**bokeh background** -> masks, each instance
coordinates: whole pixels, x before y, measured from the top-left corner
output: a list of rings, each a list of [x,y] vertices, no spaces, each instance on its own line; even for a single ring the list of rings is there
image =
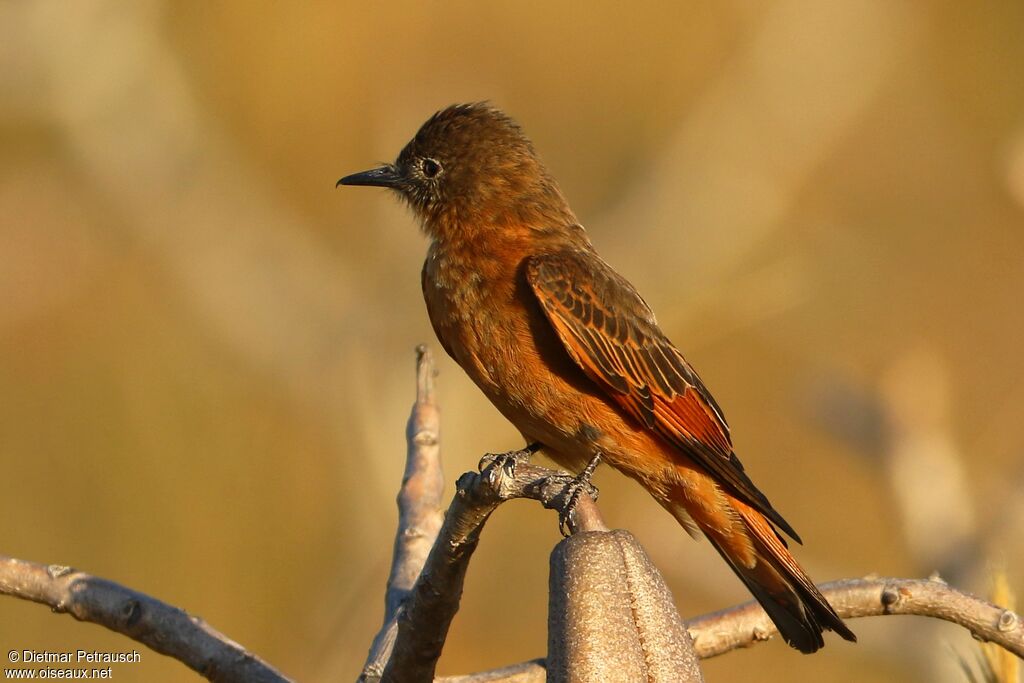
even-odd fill
[[[352,680],[380,621],[404,451],[404,424],[413,395],[413,346],[433,339],[418,291],[425,244],[409,213],[383,191],[333,187],[337,177],[392,158],[427,115],[452,102],[490,99],[523,123],[607,260],[635,283],[723,404],[748,471],[806,539],[797,555],[818,581],[870,574],[924,576],[935,570],[965,588],[984,594],[992,564],[1002,564],[1020,591],[1024,524],[1024,4],[862,0],[692,3],[263,2],[11,1],[0,9],[0,554],[69,565],[124,583],[198,614],[300,681]],[[525,502],[502,507],[485,530],[440,672],[467,673],[544,654],[547,556],[558,537],[553,515]],[[777,641],[705,663],[709,681],[878,681],[961,681],[958,655],[974,660],[974,643],[955,627],[905,617],[855,621],[857,647],[832,638],[817,656],[801,657]],[[633,483],[604,469],[596,475],[607,520],[635,532],[663,571],[685,616],[749,599],[707,543],[694,543]],[[446,357],[440,363],[444,458],[450,482],[488,452],[517,447],[520,439]],[[0,649],[132,649],[130,641],[31,604],[3,598],[0,602]],[[180,664],[143,649],[143,663],[117,667],[118,680],[195,680]]]

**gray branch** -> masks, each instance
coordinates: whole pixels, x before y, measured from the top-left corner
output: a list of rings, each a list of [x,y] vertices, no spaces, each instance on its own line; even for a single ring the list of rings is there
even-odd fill
[[[631,672],[653,683],[672,681],[697,683],[702,680],[691,642],[663,580],[638,543],[627,531],[608,531],[594,501],[594,489],[580,494],[566,521],[571,535],[559,544],[552,554],[549,624],[549,665],[546,681],[597,680],[609,672]],[[487,519],[502,502],[517,498],[534,499],[563,516],[571,497],[572,476],[529,463],[526,452],[484,456],[478,470],[461,476],[439,533],[415,583],[395,612],[389,596],[387,617],[360,678],[360,682],[431,682],[452,620],[458,610],[468,565]],[[535,662],[461,678],[466,681],[532,681],[545,673]],[[405,484],[399,497],[400,515],[398,538],[403,538],[407,515],[403,506],[409,503],[405,490],[420,467],[441,469],[439,457],[413,459],[418,449],[410,442]],[[411,423],[417,423],[424,391],[423,352]],[[395,565],[402,562],[396,545]],[[406,567],[408,576],[420,567]],[[428,480],[440,481],[439,473]],[[392,577],[400,570],[393,566]]]
[[[913,615],[937,618],[957,624],[969,630],[975,638],[996,644],[1020,657],[1024,657],[1024,626],[1016,613],[951,587],[937,578],[920,579],[877,578],[843,580],[820,585],[821,591],[843,619],[887,615]],[[754,601],[743,605],[693,619],[687,625],[701,659],[708,658],[767,639],[777,631],[761,607]]]
[[[535,683],[604,678],[610,672],[649,682],[702,680],[696,661],[769,639],[776,629],[756,601],[698,618],[683,627],[663,580],[633,536],[624,531],[607,531],[591,493],[580,497],[568,524],[572,535],[557,545],[551,559],[548,661],[536,660],[480,673],[436,679],[444,683]],[[571,476],[531,464],[518,454],[488,455],[481,460],[480,470],[460,476],[455,496],[442,523],[440,504],[443,485],[438,444],[438,414],[433,392],[433,362],[428,350],[418,348],[417,397],[409,422],[407,468],[399,496],[399,526],[385,601],[385,624],[375,640],[360,680],[431,682],[451,621],[458,609],[465,573],[484,524],[500,503],[515,498],[530,498],[561,512],[566,507]],[[289,683],[286,677],[199,619],[147,595],[63,566],[38,564],[0,556],[0,593],[37,602],[81,620],[99,624],[179,660],[213,682]],[[885,615],[916,615],[944,619],[968,629],[976,638],[996,644],[1024,658],[1024,625],[1017,614],[955,589],[938,579],[869,578],[826,583],[820,588],[842,618]]]
[[[636,674],[637,680],[691,682],[702,681],[690,638],[679,617],[665,583],[636,540],[627,531],[607,531],[591,495],[581,495],[568,523],[572,535],[555,547],[552,558],[549,617],[549,657],[547,681],[600,680],[611,672]],[[431,681],[452,619],[458,610],[465,573],[484,524],[500,503],[519,497],[538,500],[546,507],[561,511],[567,502],[567,486],[574,478],[506,455],[488,455],[481,462],[479,472],[468,472],[459,479],[456,493],[437,540],[420,577],[399,614],[399,632],[382,681]],[[538,674],[535,663],[500,675],[489,671],[464,680],[527,681]]]
[[[1024,625],[1018,614],[951,587],[939,579],[868,578],[842,580],[819,585],[820,590],[843,619],[852,619],[862,617],[892,615],[911,615],[935,618],[957,624],[969,630],[976,639],[996,644],[1019,657],[1024,657]],[[777,630],[759,605],[753,601],[691,620],[686,624],[699,659],[706,659],[768,640]],[[547,665],[544,660],[532,660],[498,670],[456,677],[437,679],[444,683],[543,683]]]
[[[382,677],[383,682],[431,681],[452,620],[459,607],[466,570],[477,545],[482,528],[493,511],[503,502],[516,498],[532,498],[553,509],[560,509],[566,502],[566,486],[573,481],[571,476],[531,464],[515,457],[488,455],[481,460],[479,472],[466,472],[457,482],[456,493],[448,509],[443,526],[417,582],[398,616],[398,632],[393,651]],[[571,531],[607,531],[590,495],[581,495],[569,525]]]
[[[423,344],[417,347],[416,378],[416,398],[407,425],[407,453],[405,473],[397,499],[399,518],[394,544],[392,565],[386,589],[384,624],[374,639],[359,681],[375,681],[380,679],[392,651],[398,631],[398,614],[421,572],[443,522],[442,500],[444,484],[439,445],[440,419],[434,389],[435,364],[430,349]]]
[[[157,652],[177,659],[208,679],[222,683],[288,683],[289,680],[266,663],[201,620],[165,603],[117,584],[64,566],[39,564],[0,556],[0,593],[47,605],[55,612],[69,614],[77,620],[96,623],[146,645]]]

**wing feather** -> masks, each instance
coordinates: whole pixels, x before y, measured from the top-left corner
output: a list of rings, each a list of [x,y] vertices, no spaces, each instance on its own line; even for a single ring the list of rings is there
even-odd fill
[[[762,513],[798,542],[799,537],[746,475],[733,449],[729,429],[721,410],[695,372],[656,324],[653,314],[634,288],[591,251],[573,250],[530,257],[526,265],[526,277],[547,318],[571,357],[622,409],[703,466],[736,496]]]

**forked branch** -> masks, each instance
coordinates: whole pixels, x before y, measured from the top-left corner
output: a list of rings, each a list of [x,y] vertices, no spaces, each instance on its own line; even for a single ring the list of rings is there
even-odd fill
[[[570,476],[530,464],[520,453],[484,457],[479,472],[465,473],[458,481],[456,494],[441,525],[440,504],[443,486],[438,445],[438,417],[433,395],[433,364],[428,350],[418,349],[417,398],[409,424],[409,448],[406,473],[399,496],[400,520],[386,598],[386,623],[374,642],[362,680],[430,681],[453,617],[458,608],[466,569],[484,523],[500,503],[513,498],[531,498],[559,511],[565,506]],[[53,610],[109,628],[180,661],[212,681],[230,682],[286,683],[289,679],[201,620],[160,601],[117,584],[63,566],[38,564],[0,556],[0,593],[48,605]],[[842,618],[885,615],[916,615],[943,619],[967,628],[976,638],[997,644],[1019,657],[1024,657],[1024,625],[1017,614],[960,591],[937,579],[869,578],[832,582],[820,588]],[[760,606],[752,602],[691,620],[686,627],[699,658],[712,657],[768,639],[776,630]],[[445,683],[536,683],[560,674],[547,670],[542,659],[487,672],[439,679]],[[643,568],[642,550],[623,531],[571,537],[570,541],[596,539],[603,545],[618,544],[631,582],[643,573],[656,596],[660,577]],[[571,532],[607,530],[591,497],[582,495],[569,524]],[[637,633],[672,633],[677,616],[666,591],[663,602],[668,603]],[[649,680],[700,680],[698,670],[691,677],[653,678]],[[676,647],[680,641],[675,638],[662,649]],[[563,552],[559,563],[572,564]]]

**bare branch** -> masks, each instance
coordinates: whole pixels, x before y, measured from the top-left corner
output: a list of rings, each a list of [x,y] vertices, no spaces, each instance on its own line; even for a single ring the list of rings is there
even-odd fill
[[[412,565],[405,577],[419,576],[410,592],[388,597],[388,617],[359,681],[432,681],[450,624],[459,607],[465,574],[484,524],[500,503],[515,498],[531,498],[562,514],[570,507],[567,523],[572,536],[556,546],[551,559],[551,604],[549,610],[549,656],[556,670],[546,672],[533,663],[471,675],[463,681],[506,681],[599,679],[611,672],[635,671],[638,677],[656,683],[663,681],[699,683],[702,679],[690,637],[680,619],[664,581],[636,540],[626,531],[609,532],[593,500],[597,493],[592,487],[573,497],[579,485],[574,476],[529,464],[529,450],[483,457],[478,472],[465,473],[457,483],[457,491],[423,568]],[[404,505],[414,505],[420,492],[407,490],[419,467],[436,468],[438,474],[430,481],[440,483],[440,458],[416,458],[417,445],[410,441],[406,478],[398,501],[402,510],[395,557],[397,566],[406,516]],[[422,384],[431,374],[419,366],[417,397],[410,424],[416,423],[424,397],[433,393]],[[410,429],[410,439],[419,430]]]
[[[59,565],[44,565],[0,556],[0,593],[47,605],[54,611],[66,613],[81,621],[96,623],[146,645],[155,651],[179,660],[211,681],[226,683],[288,683],[288,679],[260,659],[201,620],[179,609],[110,581],[102,579]]]
[[[820,589],[842,618],[888,615],[914,615],[932,617],[955,623],[969,630],[976,638],[997,644],[1020,657],[1024,657],[1024,629],[1018,614],[951,587],[939,579],[910,579],[881,578],[843,580],[821,585]],[[700,617],[687,623],[700,658],[710,658],[740,647],[746,647],[769,637],[777,631],[761,607],[755,601],[743,605]]]
[[[1024,626],[1018,614],[953,588],[938,579],[913,579],[880,578],[842,580],[820,585],[820,590],[843,619],[873,616],[896,615],[912,615],[936,618],[957,624],[969,630],[976,638],[999,645],[1019,657],[1024,657]],[[752,601],[742,605],[692,619],[687,626],[699,657],[706,659],[767,640],[777,631],[757,602]],[[488,672],[483,672],[469,676],[438,679],[442,683],[528,683],[544,681],[545,661],[540,659]],[[527,674],[536,678],[515,678]]]
[[[466,569],[484,523],[500,503],[515,498],[530,498],[561,512],[567,504],[572,476],[527,463],[524,452],[484,456],[478,472],[464,473],[439,533],[442,481],[438,443],[438,415],[433,393],[433,365],[429,352],[420,346],[417,367],[417,400],[409,420],[407,471],[399,497],[400,520],[386,599],[385,626],[375,641],[361,680],[431,681],[451,621],[458,609]],[[690,644],[674,633],[678,619],[666,587],[640,547],[627,532],[606,530],[591,493],[580,497],[568,523],[573,536],[560,544],[552,555],[551,657],[559,671],[567,661],[585,662],[597,628],[596,638],[615,636],[608,628],[621,614],[597,614],[594,606],[574,599],[595,592],[594,567],[609,559],[608,571],[597,571],[608,590],[600,591],[615,613],[615,590],[628,599],[632,639],[640,642],[640,648],[618,647],[644,659],[639,665],[649,680],[701,680],[699,669],[679,674]],[[180,661],[212,681],[286,683],[288,679],[201,620],[149,596],[61,565],[47,566],[0,556],[0,593],[40,603],[80,620],[100,624]],[[820,587],[842,618],[902,614],[939,618],[967,628],[976,638],[996,644],[1024,658],[1024,627],[1018,614],[952,588],[937,578],[925,580],[884,578],[837,581]],[[776,629],[756,601],[689,621],[687,628],[699,658],[707,658],[769,639]],[[491,671],[437,680],[448,683],[536,683],[549,677],[543,659]],[[589,662],[606,667],[611,660]],[[584,649],[573,653],[573,640]],[[582,626],[592,633],[572,632]],[[575,619],[567,612],[583,610]]]
[[[417,347],[417,386],[416,399],[407,426],[407,459],[403,483],[397,498],[399,513],[399,525],[395,540],[392,570],[388,580],[385,621],[394,615],[414,585],[443,523],[444,480],[439,445],[440,419],[434,391],[435,366],[432,352],[423,344]]]
[[[404,477],[397,499],[399,518],[394,545],[392,565],[386,589],[384,624],[373,641],[359,681],[379,680],[390,657],[398,629],[398,613],[418,578],[443,522],[442,501],[444,483],[439,444],[440,419],[434,391],[434,378],[436,370],[432,353],[424,344],[417,347],[416,382],[416,398],[407,425],[407,453]]]
[[[458,610],[466,570],[484,524],[491,514],[502,502],[516,498],[528,498],[540,501],[546,507],[560,510],[568,500],[567,486],[574,481],[571,476],[524,462],[525,453],[486,455],[481,461],[480,472],[467,472],[458,480],[456,494],[448,509],[442,529],[421,574],[398,617],[399,629],[392,655],[381,679],[386,683],[397,681],[431,681],[453,617]],[[570,531],[607,530],[590,495],[581,495],[578,499],[575,513],[569,521]]]

